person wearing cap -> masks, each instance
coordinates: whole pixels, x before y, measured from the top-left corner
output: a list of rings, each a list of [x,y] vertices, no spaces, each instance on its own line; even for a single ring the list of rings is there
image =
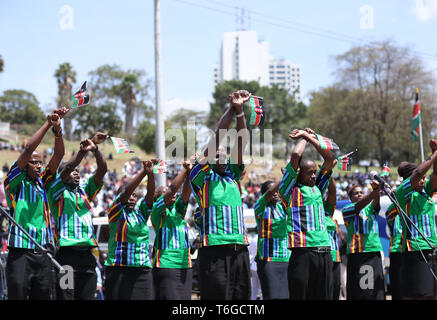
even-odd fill
[[[435,216],[435,204],[431,196],[437,191],[437,140],[431,139],[429,143],[432,153],[430,157],[417,166],[413,164],[405,162],[401,163],[399,167],[400,175],[406,178],[396,190],[396,197],[401,209],[405,212],[408,217],[405,217],[399,210],[395,210],[386,219],[394,221],[395,217],[399,215],[402,228],[401,244],[402,252],[402,268],[401,272],[402,284],[402,294],[404,299],[432,299],[435,293],[435,280],[436,270],[431,270],[432,262],[430,257],[433,252],[432,247],[437,247],[437,240]],[[432,172],[428,179],[426,179],[426,174],[432,166]]]
[[[285,169],[279,187],[279,192],[283,203],[287,209],[287,223],[289,238],[289,248],[291,252],[289,261],[288,272],[289,295],[291,300],[330,300],[332,296],[332,270],[331,243],[325,224],[325,213],[323,203],[323,195],[328,187],[334,164],[334,157],[330,149],[322,149],[314,131],[307,127],[305,130],[293,129],[289,135],[292,140],[298,141],[292,152],[291,158]],[[308,143],[312,144],[325,161],[318,171],[315,161],[301,158]]]
[[[69,110],[64,107],[55,110],[47,116],[47,120],[33,135],[29,140],[26,146],[12,166],[6,176],[4,187],[7,201],[11,215],[22,228],[41,246],[54,249],[58,243],[57,232],[53,215],[49,205],[47,190],[53,181],[54,176],[65,152],[62,134],[61,120]],[[39,251],[36,246],[16,225],[10,224],[9,229],[8,245],[9,251],[7,259],[6,274],[9,300],[49,300],[54,299],[55,274],[51,263],[46,256]],[[45,169],[43,167],[42,155],[35,150],[39,145],[51,127],[55,138],[53,155]]]
[[[102,143],[109,137],[105,134],[98,131],[92,139],[86,139],[80,142],[80,148],[67,163],[61,165],[59,172],[55,180],[48,190],[50,206],[55,216],[56,225],[59,232],[59,249],[55,257],[60,264],[70,266],[74,272],[74,276],[72,285],[61,286],[63,274],[59,273],[56,289],[57,300],[94,300],[97,282],[96,261],[91,249],[98,245],[92,220],[93,213],[91,204],[102,188],[104,175],[107,171],[107,165],[103,155],[98,149],[98,145]],[[95,172],[87,181],[85,185],[81,186],[78,167],[82,160],[88,152],[92,152],[96,158],[97,168]]]

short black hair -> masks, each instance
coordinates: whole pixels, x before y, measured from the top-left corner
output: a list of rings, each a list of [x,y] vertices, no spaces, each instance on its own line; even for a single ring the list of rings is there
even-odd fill
[[[265,193],[268,189],[270,184],[275,183],[271,180],[268,180],[264,182],[261,186],[261,193],[264,194],[265,194]]]

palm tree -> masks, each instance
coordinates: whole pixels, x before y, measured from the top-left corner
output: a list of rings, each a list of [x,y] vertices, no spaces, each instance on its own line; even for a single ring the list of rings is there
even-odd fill
[[[58,95],[57,102],[58,106],[64,106],[68,108],[71,106],[72,100],[72,86],[76,81],[76,73],[70,63],[66,62],[67,63],[60,64],[58,68],[55,72],[54,76],[57,80],[58,86]],[[72,122],[71,113],[67,113],[67,115],[63,118],[64,126],[65,136],[67,140],[72,140]]]

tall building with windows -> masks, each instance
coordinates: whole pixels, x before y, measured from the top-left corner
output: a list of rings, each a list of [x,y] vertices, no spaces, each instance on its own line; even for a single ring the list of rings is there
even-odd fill
[[[300,96],[299,91],[301,78],[300,67],[283,59],[277,60],[269,53],[269,44],[265,41],[260,41],[256,31],[237,31],[233,32],[223,32],[220,56],[220,63],[214,66],[214,84],[229,80],[257,81],[263,86],[271,86],[275,84],[285,89],[300,102]]]

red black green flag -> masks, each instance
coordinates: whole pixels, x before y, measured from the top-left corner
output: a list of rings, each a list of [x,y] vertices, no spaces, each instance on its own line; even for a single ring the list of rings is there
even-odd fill
[[[342,171],[350,171],[351,169],[352,159],[351,155],[357,151],[357,148],[356,150],[349,153],[345,155],[341,156],[337,158],[338,162],[337,164],[337,168]]]
[[[264,97],[251,96],[249,100],[251,107],[251,115],[249,124],[252,125],[259,126],[263,124],[264,119],[263,98]]]
[[[86,81],[85,81],[78,90],[74,93],[72,97],[73,103],[72,109],[74,108],[83,106],[88,104],[90,99],[90,96],[86,86]]]
[[[316,134],[316,136],[320,144],[321,149],[334,150],[339,149],[338,145],[335,143],[334,143],[332,139]]]
[[[390,170],[390,168],[388,162],[386,162],[383,166],[380,176],[382,177],[387,176],[389,176]]]
[[[420,99],[419,101],[419,90],[417,87],[416,89],[415,104],[414,104],[412,120],[412,137],[413,141],[417,141],[419,136],[419,126],[421,122]]]

